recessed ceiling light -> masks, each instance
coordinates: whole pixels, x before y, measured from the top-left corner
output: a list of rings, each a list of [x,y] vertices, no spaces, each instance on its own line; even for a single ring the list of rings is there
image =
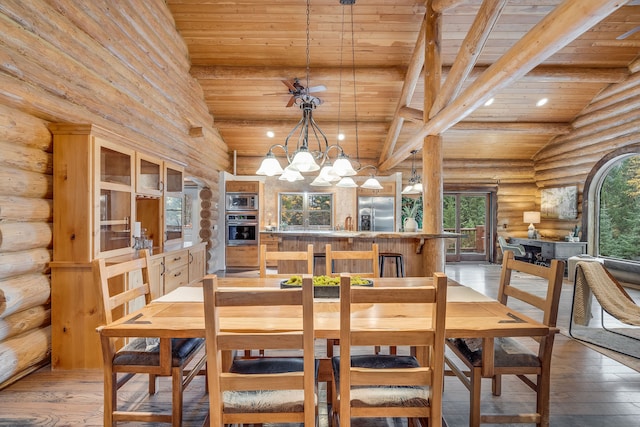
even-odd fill
[[[544,105],[548,102],[548,98],[541,98],[536,104],[537,107],[540,107]]]
[[[345,135],[343,133],[339,133],[338,135],[338,139],[339,141],[343,141],[345,139]]]
[[[267,137],[272,138],[275,136],[274,132],[272,131],[267,131],[266,133]]]
[[[494,98],[491,98],[485,102],[484,106],[488,106],[492,105],[493,101],[494,103]]]

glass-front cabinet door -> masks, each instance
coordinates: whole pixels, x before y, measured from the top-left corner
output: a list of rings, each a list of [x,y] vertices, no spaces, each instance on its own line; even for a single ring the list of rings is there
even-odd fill
[[[94,256],[99,257],[113,256],[130,252],[132,247],[131,223],[134,201],[133,173],[134,169],[134,152],[120,147],[116,147],[98,139],[96,141],[97,157],[96,161],[97,167],[96,173],[99,183],[96,190],[97,202],[99,206],[95,213],[97,228],[95,235]]]
[[[163,178],[163,161],[159,159],[137,153],[136,166],[136,193],[141,194],[161,197],[162,195],[164,183]]]
[[[183,211],[185,205],[183,198],[183,169],[178,166],[165,163],[164,172],[165,179],[164,216],[165,221],[164,240],[166,244],[181,242],[183,238],[183,220],[184,216]]]
[[[183,193],[183,169],[177,166],[165,164],[165,192],[170,193]]]

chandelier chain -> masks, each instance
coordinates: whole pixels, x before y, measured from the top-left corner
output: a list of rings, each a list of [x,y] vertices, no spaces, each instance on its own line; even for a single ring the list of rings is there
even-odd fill
[[[359,164],[360,161],[359,152],[358,122],[357,107],[356,75],[355,58],[355,43],[354,30],[353,7],[353,2],[350,6],[351,29],[352,63],[353,91],[354,109],[355,131],[356,153],[356,158]]]
[[[306,87],[309,88],[310,74],[310,0],[307,0],[306,15]]]

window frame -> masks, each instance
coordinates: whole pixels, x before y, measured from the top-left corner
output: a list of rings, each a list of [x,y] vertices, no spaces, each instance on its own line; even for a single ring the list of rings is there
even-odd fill
[[[284,231],[309,230],[332,230],[334,222],[334,194],[327,192],[282,192],[278,194],[278,224],[280,224],[280,230]],[[302,225],[292,225],[283,223],[283,219],[282,196],[302,196]],[[310,205],[310,201],[313,196],[329,197],[329,209],[327,210],[330,216],[330,225],[322,225],[312,224],[310,220],[310,214],[312,211],[309,206]]]
[[[590,227],[590,236],[593,236],[593,247],[592,251],[594,255],[598,257],[627,262],[638,263],[638,260],[623,258],[607,255],[602,255],[600,248],[601,244],[600,240],[601,200],[602,189],[605,181],[613,169],[622,162],[632,157],[640,157],[640,151],[632,151],[623,153],[613,156],[599,166],[593,176],[592,184],[593,190],[593,196],[592,200],[594,201],[592,209],[593,218],[592,227]]]

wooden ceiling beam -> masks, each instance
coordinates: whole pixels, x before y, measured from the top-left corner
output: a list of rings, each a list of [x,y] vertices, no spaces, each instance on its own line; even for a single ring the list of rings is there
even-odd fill
[[[568,123],[540,122],[490,122],[463,121],[455,124],[448,130],[453,131],[474,131],[517,132],[555,135],[569,133],[573,127]],[[422,111],[414,108],[406,107],[400,108],[399,115],[404,119],[419,124],[424,124]]]
[[[459,94],[467,78],[473,69],[488,38],[503,10],[508,0],[484,0],[469,31],[465,37],[447,77],[431,107],[428,116],[432,117]]]
[[[303,67],[288,67],[284,68],[267,66],[263,67],[251,66],[192,66],[190,70],[190,74],[197,79],[206,80],[224,79],[225,80],[288,80],[296,77],[303,79],[306,75],[306,69]],[[405,69],[402,67],[360,67],[356,68],[358,81],[402,81],[405,77]],[[309,71],[314,81],[322,80],[331,81],[339,81],[340,77],[340,67],[314,67]]]
[[[542,65],[535,68],[522,77],[521,81],[552,82],[616,83],[623,81],[630,73],[629,68],[594,68],[555,66],[546,66]],[[303,67],[294,68],[262,67],[203,66],[193,66],[190,71],[193,77],[203,80],[280,80],[297,76],[301,78],[307,73]],[[376,67],[356,68],[358,81],[405,81],[405,75],[413,75],[416,67],[418,75],[422,72],[423,63],[416,64],[416,60],[412,58],[409,68],[399,67],[392,67],[380,68]],[[331,81],[339,81],[340,67],[312,68],[314,81],[319,79]],[[489,67],[476,65],[470,73],[469,78],[474,79],[483,73]],[[443,67],[443,76],[448,76],[452,67]],[[423,38],[417,42],[424,43]]]
[[[413,150],[420,148],[426,135],[438,135],[462,120],[489,99],[501,89],[516,81],[539,64],[626,3],[618,0],[567,0],[557,7],[537,24],[481,75],[457,98],[434,116],[398,150],[394,154],[378,166],[383,171],[392,168],[410,155]]]
[[[415,45],[403,85],[400,96],[396,105],[396,109],[381,151],[380,162],[384,162],[394,150],[396,142],[402,128],[403,119],[399,114],[399,109],[410,103],[414,93],[424,65],[425,55],[425,32],[424,28],[425,22],[423,20],[416,44]]]

